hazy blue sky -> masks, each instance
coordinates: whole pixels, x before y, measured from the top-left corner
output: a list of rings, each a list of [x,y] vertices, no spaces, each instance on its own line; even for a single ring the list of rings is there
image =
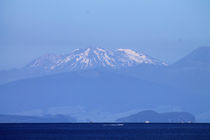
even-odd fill
[[[197,47],[204,46],[210,46],[210,0],[0,0],[0,69],[5,69],[22,66],[38,56],[47,53],[67,53],[76,48],[90,47],[117,48],[129,48],[139,50],[145,52],[150,55],[170,63],[175,61],[188,53]]]

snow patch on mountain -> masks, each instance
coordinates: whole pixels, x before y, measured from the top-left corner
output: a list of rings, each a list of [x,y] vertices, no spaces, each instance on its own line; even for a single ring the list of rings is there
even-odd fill
[[[136,63],[144,63],[148,64],[146,63],[152,64],[153,63],[152,59],[151,59],[145,55],[143,54],[138,53],[130,49],[118,49],[118,51],[120,51],[126,54],[124,54],[124,55],[129,58],[126,58],[126,60],[133,61]]]

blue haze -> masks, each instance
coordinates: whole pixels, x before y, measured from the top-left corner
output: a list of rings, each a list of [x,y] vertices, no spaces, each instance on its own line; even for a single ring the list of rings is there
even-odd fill
[[[142,51],[154,57],[159,58],[167,62],[172,63],[176,61],[190,52],[197,47],[210,45],[210,4],[209,0],[174,0],[170,1],[166,0],[113,0],[59,0],[1,0],[0,3],[0,69],[8,69],[22,66],[39,56],[46,53],[66,53],[76,48],[92,47],[115,48],[129,48]]]

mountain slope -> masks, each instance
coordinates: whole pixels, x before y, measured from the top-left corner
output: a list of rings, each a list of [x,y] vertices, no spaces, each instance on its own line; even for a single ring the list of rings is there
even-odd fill
[[[114,73],[93,71],[93,72],[83,73],[68,73],[58,74],[50,76],[46,76],[38,78],[33,78],[14,82],[10,83],[0,86],[0,107],[1,113],[14,113],[23,111],[27,110],[48,108],[52,107],[67,106],[82,106],[90,109],[103,111],[114,112],[120,112],[127,111],[135,109],[144,108],[154,108],[160,106],[179,106],[184,109],[189,110],[194,110],[195,106],[193,103],[201,101],[205,102],[202,95],[200,97],[193,93],[189,93],[183,90],[180,90],[139,79],[125,76]],[[190,97],[194,96],[195,98]],[[90,73],[92,73],[91,77]]]

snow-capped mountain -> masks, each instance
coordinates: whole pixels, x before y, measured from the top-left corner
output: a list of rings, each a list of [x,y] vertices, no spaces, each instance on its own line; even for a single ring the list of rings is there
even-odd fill
[[[0,113],[8,114],[22,112],[30,112],[38,109],[48,113],[50,108],[57,108],[52,111],[55,114],[61,114],[61,112],[69,112],[69,109],[60,109],[64,107],[74,107],[78,106],[87,108],[90,114],[91,118],[93,113],[93,121],[101,119],[100,116],[104,115],[107,111],[113,113],[124,112],[135,109],[166,109],[165,111],[171,110],[171,106],[180,110],[186,110],[198,115],[202,120],[209,121],[210,80],[210,71],[209,67],[210,49],[205,47],[197,49],[174,64],[165,67],[163,63],[146,55],[127,49],[118,49],[114,51],[110,50],[97,48],[81,49],[77,49],[66,55],[45,55],[35,60],[24,68],[2,72],[0,72]],[[123,68],[115,71],[97,69],[84,71],[69,72],[66,70],[83,69],[96,67]],[[81,110],[83,116],[85,110]],[[84,114],[89,120],[88,114]],[[59,69],[62,71],[53,71]],[[74,69],[71,65],[75,65]],[[42,69],[46,71],[38,71]],[[134,67],[131,66],[138,65]]]
[[[150,57],[142,53],[139,53],[133,50],[129,49],[119,49],[115,50],[98,48],[87,48],[85,49],[76,49],[71,52],[71,53],[64,55],[60,55],[50,54],[42,56],[32,62],[28,65],[27,64],[26,68],[35,69],[41,69],[47,71],[51,71],[62,70],[68,71],[83,70],[93,68],[100,68],[98,67],[107,68],[116,68],[132,66],[140,64],[145,64],[162,65],[166,65],[166,64],[156,59]]]

